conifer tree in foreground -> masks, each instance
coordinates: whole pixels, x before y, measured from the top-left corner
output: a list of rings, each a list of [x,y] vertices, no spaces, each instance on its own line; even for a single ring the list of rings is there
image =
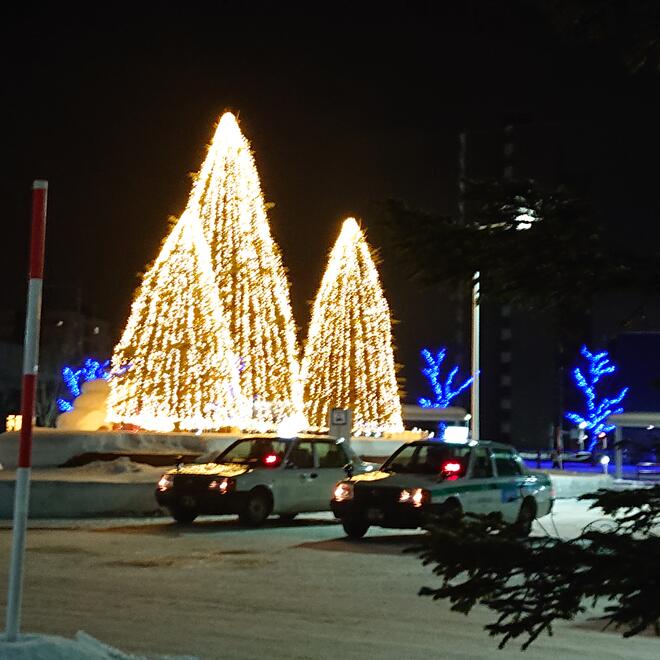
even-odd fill
[[[399,431],[403,428],[393,352],[390,313],[368,245],[355,219],[348,218],[330,255],[329,261],[314,303],[302,366],[305,407],[305,414],[312,429],[327,429],[327,412],[330,407],[351,408],[354,413],[354,433],[361,434]]]

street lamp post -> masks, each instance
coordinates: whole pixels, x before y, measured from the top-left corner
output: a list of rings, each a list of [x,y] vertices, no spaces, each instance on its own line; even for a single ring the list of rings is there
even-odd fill
[[[479,439],[480,431],[479,403],[480,389],[480,288],[479,271],[476,271],[473,276],[472,283],[472,335],[471,368],[473,379],[471,393],[471,413],[472,439]]]

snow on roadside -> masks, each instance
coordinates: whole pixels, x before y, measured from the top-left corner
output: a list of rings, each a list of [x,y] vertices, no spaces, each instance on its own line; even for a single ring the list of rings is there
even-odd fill
[[[56,636],[33,634],[20,635],[18,641],[10,643],[6,641],[6,635],[0,635],[0,658],[7,660],[148,660],[147,656],[138,656],[124,653],[99,641],[82,631],[78,631],[73,640]],[[196,656],[160,656],[151,656],[151,660],[197,660]]]
[[[78,474],[85,473],[114,474],[119,474],[145,472],[162,471],[167,468],[160,467],[156,468],[153,466],[132,461],[128,456],[122,456],[112,460],[98,460],[73,468],[60,468],[60,470],[71,470]]]
[[[155,482],[162,473],[174,466],[153,466],[132,461],[129,457],[119,457],[109,461],[98,460],[81,466],[52,468],[36,468],[32,470],[32,482],[103,482],[132,483]],[[6,481],[15,481],[15,470],[2,470],[0,474],[0,483]]]

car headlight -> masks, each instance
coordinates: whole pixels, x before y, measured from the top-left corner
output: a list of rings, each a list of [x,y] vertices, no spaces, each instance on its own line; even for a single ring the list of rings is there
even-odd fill
[[[401,490],[399,497],[399,502],[412,504],[415,507],[420,507],[430,500],[430,494],[427,490],[419,488]]]
[[[235,480],[230,478],[226,478],[215,479],[210,482],[208,488],[215,491],[219,492],[220,494],[224,494],[229,492],[234,489],[235,485]]]
[[[158,490],[163,491],[170,490],[173,486],[174,480],[172,475],[168,474],[164,474],[158,482],[157,486]]]
[[[353,498],[354,492],[353,485],[349,483],[341,482],[336,485],[334,490],[333,497],[334,501],[340,502],[354,499]]]

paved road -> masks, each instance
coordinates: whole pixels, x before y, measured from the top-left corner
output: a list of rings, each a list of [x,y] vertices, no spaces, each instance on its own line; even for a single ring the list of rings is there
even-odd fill
[[[519,648],[515,644],[500,652],[482,628],[492,617],[485,609],[466,617],[449,611],[447,605],[416,596],[419,586],[434,583],[430,571],[404,549],[416,543],[417,533],[372,530],[362,542],[348,542],[329,514],[307,515],[287,525],[275,521],[260,530],[241,528],[231,519],[203,518],[189,526],[178,526],[162,519],[64,521],[35,523],[29,533],[23,619],[23,630],[70,636],[80,629],[127,652],[193,654],[203,658],[346,659],[521,658]],[[607,660],[616,658],[655,659],[660,657],[660,641],[650,637],[625,640],[615,633],[602,633],[591,623],[559,626],[554,637],[541,639],[525,655],[525,660],[554,657]],[[591,518],[584,506],[561,502],[555,519],[561,532],[568,535]],[[0,604],[4,612],[10,532],[6,525],[0,531]]]

